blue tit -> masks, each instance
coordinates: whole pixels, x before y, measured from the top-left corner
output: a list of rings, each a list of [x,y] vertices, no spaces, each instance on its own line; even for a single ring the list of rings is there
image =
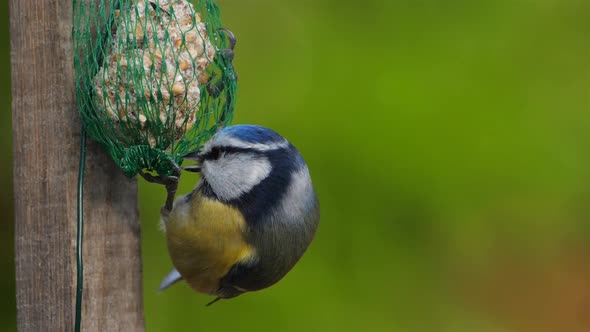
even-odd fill
[[[319,222],[319,204],[306,163],[296,148],[284,138],[272,130],[254,125],[235,125],[223,129],[210,139],[198,153],[185,157],[197,161],[198,165],[184,169],[201,172],[200,180],[192,192],[175,200],[171,211],[162,210],[162,220],[167,238],[168,251],[175,269],[162,281],[161,291],[183,278],[196,292],[217,296],[215,300],[232,298],[244,293],[264,289],[274,284],[284,277],[302,256],[312,241]]]

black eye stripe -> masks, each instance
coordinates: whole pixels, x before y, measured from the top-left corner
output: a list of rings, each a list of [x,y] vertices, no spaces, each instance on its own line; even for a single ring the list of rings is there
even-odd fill
[[[260,151],[250,148],[242,148],[227,146],[221,146],[223,147],[219,147],[222,152],[229,153],[260,153]]]
[[[215,160],[219,158],[221,154],[221,150],[217,147],[214,147],[207,153],[202,156],[203,160]]]
[[[221,153],[220,149],[218,148],[213,148],[210,153],[211,157],[211,159],[218,159],[220,157]]]

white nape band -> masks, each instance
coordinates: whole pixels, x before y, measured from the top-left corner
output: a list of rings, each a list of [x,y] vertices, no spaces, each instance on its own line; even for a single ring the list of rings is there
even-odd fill
[[[249,142],[241,140],[228,136],[222,136],[215,140],[215,146],[225,146],[238,148],[253,149],[259,151],[268,151],[280,149],[285,148],[289,146],[289,142],[285,139],[283,139],[277,142],[263,143],[259,143]]]

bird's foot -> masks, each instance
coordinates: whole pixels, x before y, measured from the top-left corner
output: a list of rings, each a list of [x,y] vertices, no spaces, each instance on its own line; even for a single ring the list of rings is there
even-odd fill
[[[142,170],[139,174],[148,182],[153,183],[164,185],[167,191],[167,197],[166,202],[161,212],[164,212],[164,210],[171,211],[173,207],[174,200],[178,187],[179,180],[181,172],[181,168],[174,164],[174,175],[168,176],[155,176],[149,173]]]
[[[234,50],[237,40],[234,34],[229,30],[225,28],[221,28],[219,31],[223,32],[228,42],[228,47],[220,51],[219,54],[227,61],[229,66],[233,69]],[[213,77],[207,86],[207,90],[212,97],[218,97],[225,88],[223,79],[218,79],[215,81]],[[237,80],[237,74],[234,73],[236,78]]]

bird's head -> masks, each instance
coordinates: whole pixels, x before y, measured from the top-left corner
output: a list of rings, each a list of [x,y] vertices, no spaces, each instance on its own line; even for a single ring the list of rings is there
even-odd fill
[[[290,172],[305,166],[305,163],[295,148],[284,138],[274,131],[263,127],[252,125],[236,125],[225,128],[212,137],[193,158],[201,164],[200,169],[202,177],[208,184],[215,195],[221,200],[228,201],[237,199],[250,191],[273,173],[279,180],[282,178],[287,179],[291,176]]]

